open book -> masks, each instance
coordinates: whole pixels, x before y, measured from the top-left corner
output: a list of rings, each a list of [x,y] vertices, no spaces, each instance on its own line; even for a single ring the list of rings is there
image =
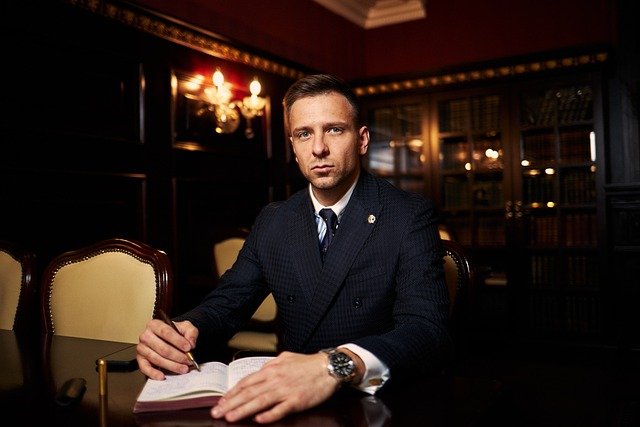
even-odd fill
[[[219,362],[208,362],[200,365],[201,371],[193,370],[186,374],[178,375],[166,375],[165,380],[156,380],[148,379],[138,397],[133,409],[133,413],[175,410],[211,406],[241,379],[246,376],[259,370],[263,364],[275,357],[246,357],[232,361],[229,365]]]

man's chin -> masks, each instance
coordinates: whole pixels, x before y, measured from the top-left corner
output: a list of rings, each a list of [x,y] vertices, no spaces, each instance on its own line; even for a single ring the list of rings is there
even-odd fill
[[[317,177],[312,180],[311,181],[311,185],[316,188],[322,190],[329,190],[335,188],[336,184],[336,180],[332,177],[326,176],[328,177]]]

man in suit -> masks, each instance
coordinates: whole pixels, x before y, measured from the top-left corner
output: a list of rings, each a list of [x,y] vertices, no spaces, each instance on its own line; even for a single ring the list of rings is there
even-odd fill
[[[233,267],[224,274],[218,287],[196,308],[174,319],[180,334],[159,320],[152,320],[140,336],[137,359],[142,372],[154,379],[164,379],[163,369],[178,373],[187,373],[190,367],[184,352],[217,338],[227,339],[246,322],[265,296],[271,292],[277,302],[282,352],[259,371],[245,378],[226,394],[212,410],[212,416],[232,422],[251,416],[259,423],[273,422],[289,414],[321,404],[345,383],[372,395],[395,379],[436,371],[441,367],[450,345],[447,329],[448,296],[444,278],[441,248],[434,205],[422,197],[401,191],[382,179],[373,176],[361,167],[361,157],[367,153],[369,132],[366,126],[359,126],[359,105],[356,97],[344,82],[330,75],[310,75],[293,84],[284,97],[285,124],[299,168],[310,185],[285,201],[272,203],[261,211]]]

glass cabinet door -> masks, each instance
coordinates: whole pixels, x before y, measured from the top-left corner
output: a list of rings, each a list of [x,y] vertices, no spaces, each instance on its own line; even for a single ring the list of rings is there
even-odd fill
[[[520,153],[520,177],[523,213],[521,226],[526,250],[524,258],[524,285],[521,310],[525,318],[524,325],[531,335],[550,336],[595,336],[601,332],[600,299],[598,293],[598,255],[596,203],[596,146],[595,142],[593,88],[591,83],[573,83],[565,85],[545,86],[522,91],[519,101]]]
[[[426,160],[423,133],[423,109],[419,102],[405,105],[387,106],[371,109],[368,113],[368,123],[371,138],[366,161],[367,168],[379,176],[384,177],[397,186],[405,190],[425,194],[425,188],[424,165]]]
[[[505,213],[505,160],[508,149],[505,145],[505,120],[503,95],[494,93],[471,96],[455,96],[437,100],[434,110],[437,115],[437,130],[436,135],[438,159],[439,200],[443,215],[443,223],[458,242],[472,250],[475,259],[480,263],[484,276],[499,284],[506,284],[506,267],[504,257],[499,255],[506,247]]]

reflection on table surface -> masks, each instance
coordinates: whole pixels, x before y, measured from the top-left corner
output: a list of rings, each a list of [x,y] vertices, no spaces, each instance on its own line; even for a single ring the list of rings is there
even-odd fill
[[[0,408],[5,419],[18,419],[25,425],[96,426],[227,426],[226,422],[211,419],[208,408],[180,411],[137,414],[132,413],[133,404],[146,378],[138,371],[108,373],[107,396],[101,399],[98,392],[99,386],[96,360],[114,354],[134,354],[132,344],[58,336],[18,337],[11,331],[0,330]],[[299,414],[292,414],[273,426],[400,426],[417,425],[444,426],[469,425],[479,410],[489,402],[495,391],[495,385],[488,381],[439,377],[427,380],[419,385],[403,387],[375,396],[368,396],[347,388],[342,390],[325,404]],[[87,388],[81,402],[67,407],[58,406],[54,400],[56,391],[68,378],[85,377]],[[256,425],[249,421],[233,426]]]

